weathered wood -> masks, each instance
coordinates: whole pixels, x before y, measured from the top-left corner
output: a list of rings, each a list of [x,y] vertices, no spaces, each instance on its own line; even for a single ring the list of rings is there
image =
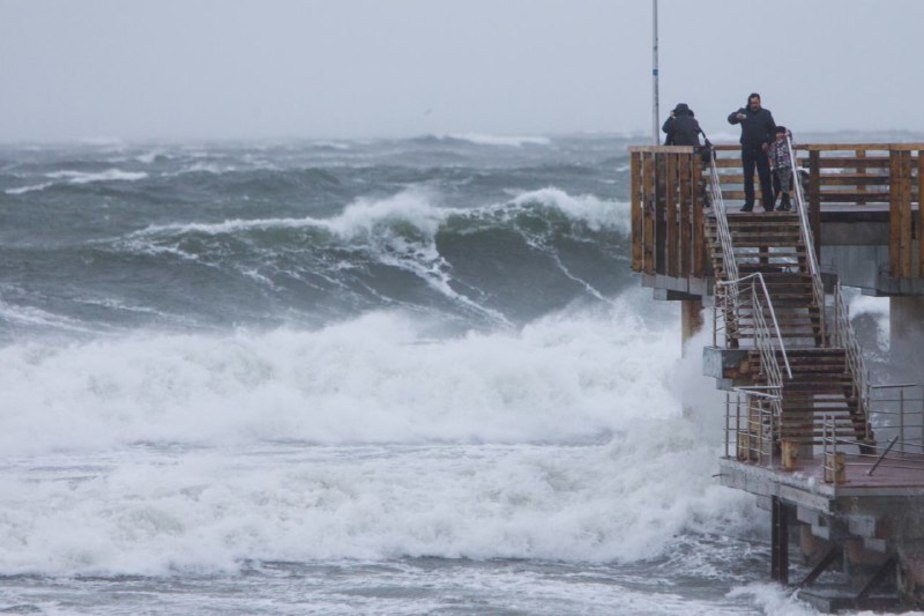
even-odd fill
[[[642,176],[644,196],[642,201],[644,216],[643,223],[644,227],[643,244],[643,271],[648,274],[655,274],[654,254],[655,220],[655,191],[654,168],[655,159],[653,154],[645,152],[642,156],[643,178]]]
[[[642,201],[642,176],[641,153],[633,152],[630,156],[630,197],[632,240],[632,271],[639,272],[644,270],[643,242],[644,236],[643,232],[644,216]]]
[[[918,172],[918,180],[917,184],[918,192],[918,210],[916,236],[918,243],[918,268],[917,277],[924,277],[924,212],[922,212],[921,201],[924,194],[924,150],[919,150],[917,158]]]
[[[655,220],[654,271],[663,275],[666,270],[665,256],[666,238],[667,233],[666,226],[666,204],[667,160],[667,155],[655,156],[655,209],[654,216]]]
[[[901,237],[902,249],[902,265],[903,277],[917,277],[916,263],[911,259],[914,253],[912,236],[913,224],[911,189],[911,152],[903,149],[900,153],[901,166],[900,171],[901,175],[900,182],[901,206],[903,211],[902,220],[902,233]]]
[[[664,204],[666,231],[664,239],[664,244],[666,265],[665,272],[668,276],[678,277],[679,273],[678,262],[679,258],[678,207],[678,183],[677,179],[678,169],[677,154],[667,154],[665,162]]]
[[[902,213],[900,192],[896,185],[900,172],[900,152],[891,152],[890,159],[890,178],[891,182],[890,201],[890,242],[889,246],[890,264],[890,274],[895,278],[902,278],[901,263],[901,241]]]
[[[694,192],[691,188],[691,168],[693,156],[678,157],[679,210],[679,257],[678,268],[681,275],[689,276],[692,266],[691,228],[693,223],[691,212]]]
[[[856,177],[851,178],[857,180],[857,187],[859,192],[866,192],[866,185],[862,180],[866,179],[866,175],[867,167],[864,165],[858,165],[856,169]],[[855,150],[855,155],[859,163],[861,159],[866,159],[866,150],[862,149]]]
[[[691,159],[692,171],[692,184],[691,189],[693,193],[691,201],[692,217],[693,217],[691,242],[692,262],[691,275],[698,278],[705,278],[706,243],[705,238],[705,219],[703,211],[704,204],[702,200],[706,189],[706,180],[703,174],[703,164],[700,157],[694,155]]]
[[[821,187],[820,182],[821,176],[819,163],[820,159],[820,152],[816,150],[809,150],[809,170],[810,176],[808,201],[809,215],[809,220],[813,235],[816,257],[820,262],[821,238]]]
[[[693,154],[693,146],[658,146],[629,146],[627,150],[631,153],[662,154]]]
[[[809,219],[817,251],[821,248],[821,209],[831,204],[844,205],[888,204],[890,215],[890,268],[894,278],[924,277],[924,228],[917,211],[924,189],[924,144],[890,149],[894,144],[847,144],[823,145],[796,145],[799,154],[797,164],[809,172],[807,191]],[[676,278],[703,277],[708,270],[708,252],[703,211],[703,165],[693,148],[686,146],[641,146],[631,148],[630,205],[633,237],[632,264],[634,270]],[[720,189],[728,201],[744,199],[739,145],[728,144],[717,148]],[[769,236],[760,238],[760,246],[775,246],[777,239]],[[734,218],[736,205],[730,203],[729,216]],[[755,180],[755,193],[761,192]]]

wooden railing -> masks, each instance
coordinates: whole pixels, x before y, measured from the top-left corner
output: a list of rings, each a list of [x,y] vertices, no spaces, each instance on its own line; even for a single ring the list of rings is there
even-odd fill
[[[631,194],[633,243],[632,264],[633,271],[677,277],[706,277],[706,247],[704,235],[704,216],[705,180],[701,158],[688,146],[651,146],[647,147],[631,147]]]
[[[924,277],[924,227],[919,213],[921,196],[924,191],[924,143],[907,144],[796,144],[797,162],[808,202],[810,219],[818,251],[823,243],[821,236],[821,211],[834,209],[848,213],[888,209],[890,226],[890,274],[895,279]],[[633,241],[633,269],[640,272],[678,277],[703,277],[705,270],[705,255],[701,183],[705,167],[691,147],[679,146],[630,146]],[[739,145],[715,145],[719,181],[724,200],[739,203],[745,199]],[[755,193],[760,200],[761,192],[757,186]]]

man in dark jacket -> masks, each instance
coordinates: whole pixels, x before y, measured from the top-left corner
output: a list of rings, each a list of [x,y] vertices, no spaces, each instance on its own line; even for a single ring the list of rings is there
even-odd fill
[[[731,113],[727,119],[730,124],[740,124],[742,129],[740,143],[744,178],[745,204],[740,211],[749,212],[753,210],[755,198],[753,183],[755,165],[759,176],[765,211],[772,211],[773,195],[768,155],[767,150],[773,140],[776,126],[770,111],[761,107],[760,94],[753,93],[748,97],[748,106]]]
[[[677,145],[700,146],[699,135],[702,131],[697,121],[694,117],[693,111],[684,103],[678,103],[671,115],[665,122],[662,127],[663,132],[667,134],[665,141],[665,145]]]

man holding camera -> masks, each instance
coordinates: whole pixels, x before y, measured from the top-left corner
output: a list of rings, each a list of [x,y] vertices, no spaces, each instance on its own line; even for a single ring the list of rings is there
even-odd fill
[[[740,211],[749,212],[753,210],[755,198],[753,180],[756,166],[760,182],[764,209],[768,212],[773,210],[773,194],[769,161],[767,150],[773,140],[776,126],[770,110],[762,108],[760,94],[752,93],[748,98],[748,105],[728,115],[728,123],[733,124],[740,124],[742,129],[740,141],[744,181],[745,203]]]

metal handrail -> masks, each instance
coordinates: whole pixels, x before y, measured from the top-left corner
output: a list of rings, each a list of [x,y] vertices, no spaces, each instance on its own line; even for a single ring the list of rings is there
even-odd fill
[[[757,330],[762,331],[762,335],[766,335],[766,343],[763,348],[773,349],[772,344],[769,339],[768,327],[763,313],[765,309],[770,315],[776,335],[778,345],[782,355],[788,378],[793,378],[785,344],[768,289],[762,273],[756,272],[738,279],[725,281],[717,280],[716,287],[734,286],[738,288],[744,281],[754,280],[751,285],[752,303],[752,309],[755,321],[759,321]],[[767,303],[766,309],[761,303],[756,292],[756,282],[759,282],[762,291]],[[761,351],[761,346],[758,341],[757,348]],[[736,293],[740,299],[740,290]],[[754,338],[759,341],[758,336]],[[741,308],[740,304],[737,308]]]
[[[710,158],[710,170],[711,180],[710,185],[712,196],[713,210],[717,223],[726,276],[730,281],[738,278],[737,265],[734,254],[732,240],[718,174],[714,149]]]
[[[850,322],[848,309],[844,298],[840,281],[835,285],[834,302],[835,321],[834,334],[834,345],[846,349],[847,363],[847,369],[851,372],[854,390],[860,410],[866,420],[865,435],[867,440],[871,439],[870,418],[870,407],[869,372],[865,365],[861,347]]]
[[[765,436],[761,430],[757,436],[761,447],[756,458],[762,461],[764,449],[769,449],[771,466],[773,461],[773,442],[782,414],[782,373],[764,312],[769,311],[788,377],[793,378],[785,345],[770,295],[763,276],[760,272],[739,278],[730,229],[719,180],[714,151],[710,160],[711,187],[713,210],[717,223],[718,237],[723,258],[725,280],[716,279],[716,305],[713,318],[713,341],[715,345],[718,330],[717,315],[721,308],[726,331],[725,342],[727,347],[733,338],[728,334],[736,330],[742,307],[742,284],[750,280],[751,307],[755,330],[754,340],[761,357],[761,369],[767,377],[768,387],[776,391],[771,396],[751,389],[738,391],[745,394],[750,417],[753,403],[757,405],[758,423],[762,426],[765,419],[770,425],[770,447],[765,446]],[[765,308],[759,296],[757,285],[758,281],[767,304]],[[749,418],[747,430],[751,435],[756,430]],[[769,409],[762,403],[764,398],[769,399]]]
[[[801,178],[798,174],[798,167],[790,137],[787,133],[786,140],[793,175],[792,181],[795,191],[795,208],[799,216],[801,239],[806,249],[808,268],[811,275],[813,298],[819,309],[820,329],[823,340],[828,340],[825,319],[825,294],[824,287],[816,257],[813,238],[808,218],[808,211],[806,205],[804,193],[801,182]]]
[[[729,280],[738,280],[738,272],[729,225],[720,183],[714,149],[710,156],[710,187],[712,198],[712,208],[717,224],[717,228],[720,247],[722,253],[725,278]],[[727,311],[734,311],[739,303],[737,286],[716,286],[716,308],[713,314],[713,345],[717,344],[717,315],[720,305]],[[733,332],[736,325],[729,317],[729,313],[725,312],[726,343],[735,336]]]

